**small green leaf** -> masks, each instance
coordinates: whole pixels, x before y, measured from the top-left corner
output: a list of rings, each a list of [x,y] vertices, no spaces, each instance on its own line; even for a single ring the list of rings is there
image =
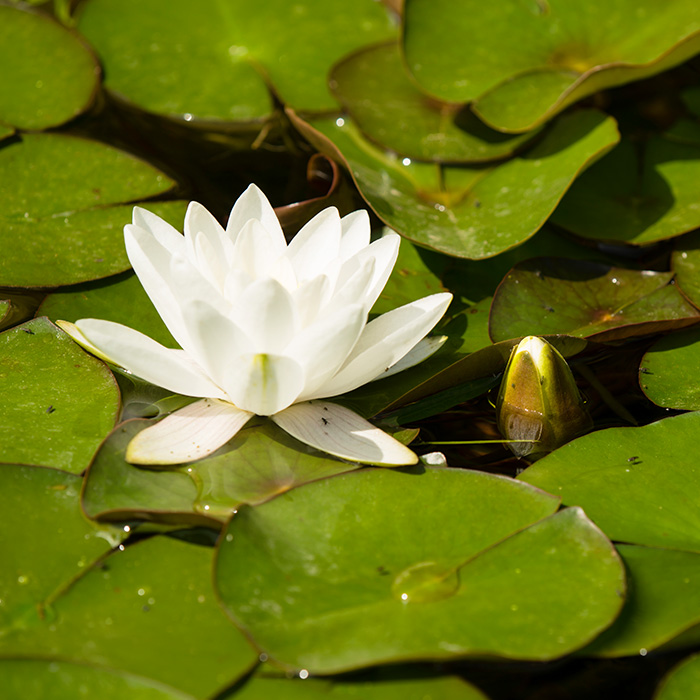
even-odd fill
[[[696,654],[687,658],[673,668],[665,678],[657,690],[654,700],[688,700],[689,698],[700,697],[700,654]]]

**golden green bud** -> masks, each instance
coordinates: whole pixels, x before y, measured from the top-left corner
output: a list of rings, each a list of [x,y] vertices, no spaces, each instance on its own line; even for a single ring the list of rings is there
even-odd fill
[[[502,381],[497,402],[497,415],[498,427],[502,435],[508,440],[527,440],[531,442],[514,442],[507,444],[516,456],[534,456],[550,452],[589,429],[591,422],[568,364],[559,352],[545,340],[529,335],[513,348]]]

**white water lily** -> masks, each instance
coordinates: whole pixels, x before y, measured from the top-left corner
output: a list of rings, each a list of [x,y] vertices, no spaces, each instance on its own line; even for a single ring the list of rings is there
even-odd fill
[[[364,210],[356,211],[341,219],[335,208],[327,208],[307,223],[288,245],[274,211],[262,192],[252,184],[234,205],[225,230],[203,206],[191,202],[185,217],[184,236],[156,215],[135,206],[132,223],[124,228],[127,255],[147,294],[181,349],[169,349],[130,327],[92,318],[58,324],[87,350],[149,382],[183,395],[202,398],[139,433],[128,446],[126,460],[138,464],[180,464],[204,457],[228,442],[253,415],[268,416],[286,432],[310,446],[346,459],[382,465],[414,464],[418,459],[412,451],[347,408],[321,400],[347,392],[373,380],[399,362],[410,367],[412,354],[419,360],[429,354],[431,343],[420,342],[441,318],[451,300],[450,293],[435,294],[391,311],[368,322],[368,313],[384,287],[397,258],[400,238],[392,232],[370,244],[369,218]]]

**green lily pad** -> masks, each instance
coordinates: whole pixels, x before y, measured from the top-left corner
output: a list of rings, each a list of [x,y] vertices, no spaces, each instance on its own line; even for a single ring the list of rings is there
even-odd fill
[[[79,319],[90,318],[104,319],[124,324],[145,334],[167,347],[174,348],[179,347],[168,330],[143,288],[135,274],[128,272],[120,275],[97,281],[58,290],[45,298],[37,313],[46,316],[54,321],[59,320],[74,322]]]
[[[495,4],[475,4],[469,0],[406,0],[404,23],[404,48],[408,68],[419,85],[429,93],[447,101],[460,102],[473,100],[476,114],[488,124],[502,131],[526,131],[547,120],[572,103],[601,90],[651,76],[684,62],[700,49],[700,9],[684,0],[677,0],[661,4],[653,1],[616,0],[613,4],[596,1],[580,4],[557,0],[524,2],[509,0]]]
[[[345,681],[317,679],[294,680],[262,677],[254,678],[243,687],[235,696],[235,700],[269,700],[273,698],[281,700],[314,700],[326,698],[330,700],[340,700],[348,698],[362,698],[362,700],[429,700],[433,698],[444,700],[489,700],[478,689],[459,678],[446,676],[433,678],[412,678],[404,680],[387,679],[383,680],[366,679]]]
[[[22,700],[75,700],[77,691],[87,697],[100,698],[100,700],[156,700],[195,700],[192,696],[147,679],[117,671],[55,660],[33,659],[0,659],[0,676],[3,680],[3,690],[8,698],[22,698]]]
[[[643,654],[659,647],[700,622],[700,554],[696,553],[627,545],[618,545],[618,549],[628,570],[631,583],[627,600],[620,616],[615,623],[582,652],[587,655],[613,657]]]
[[[556,508],[556,498],[539,491],[517,491],[515,481],[478,472],[442,468],[408,472],[364,470],[307,485],[256,508],[242,508],[228,526],[227,535],[221,539],[216,566],[216,583],[221,599],[234,619],[271,659],[289,669],[307,669],[312,673],[329,673],[390,661],[488,656],[541,660],[559,657],[586,643],[616,618],[624,590],[624,573],[612,546],[577,508],[547,518]],[[401,509],[386,506],[400,501]]]
[[[74,473],[80,473],[86,468],[100,443],[113,427],[119,411],[119,393],[113,376],[103,363],[82,351],[69,337],[44,318],[38,318],[0,334],[0,433],[3,437],[0,453],[0,462],[34,464],[59,468]]]
[[[84,518],[79,506],[79,497],[82,481],[79,477],[55,469],[18,465],[3,465],[0,469],[0,509],[3,514],[3,526],[0,532],[0,548],[4,562],[0,570],[0,588],[2,595],[0,606],[0,638],[44,617],[53,600],[95,561],[119,543],[126,535],[123,530],[107,526],[97,526]]]
[[[535,136],[536,131],[518,136],[507,135],[488,128],[464,105],[445,102],[428,97],[418,89],[406,73],[397,44],[393,43],[362,49],[339,63],[332,69],[329,80],[333,93],[367,138],[385,148],[412,159],[443,162],[482,162],[500,159],[511,155]]]
[[[565,229],[585,238],[635,244],[646,244],[680,235],[700,226],[700,209],[693,184],[700,176],[700,143],[680,143],[661,136],[652,136],[640,143],[625,139],[607,155],[583,174],[573,185],[552,216],[552,221]],[[698,140],[700,140],[700,125],[694,125]]]
[[[700,313],[686,301],[672,282],[673,273],[628,270],[591,262],[551,258],[539,258],[518,263],[505,278],[496,292],[491,309],[490,333],[494,342],[514,337],[560,333],[580,337],[591,337],[600,342],[608,341],[688,326],[700,321]]]
[[[0,292],[0,297],[4,297],[0,301],[0,330],[4,330],[12,326],[16,325],[33,317],[44,295],[40,292],[35,292],[19,290],[6,290]]]
[[[207,525],[218,527],[243,503],[260,503],[301,484],[358,468],[357,464],[330,459],[298,442],[269,422],[242,430],[222,448],[209,457],[173,470],[149,470],[129,464],[123,459],[127,445],[136,434],[150,423],[141,419],[120,424],[102,445],[88,472],[83,497],[83,506],[89,517],[105,520],[122,520],[134,518]]]
[[[22,10],[8,6],[0,6],[0,72],[3,78],[0,84],[0,122],[20,128],[34,130],[57,126],[77,116],[89,106],[98,87],[99,67],[92,53],[77,36],[46,15]]]
[[[156,536],[113,553],[91,568],[53,603],[51,616],[15,634],[0,638],[0,655],[58,657],[63,660],[92,664],[142,676],[179,689],[196,697],[211,696],[237,680],[257,662],[257,655],[239,631],[228,621],[216,602],[210,579],[212,549],[161,536]]]
[[[668,418],[642,427],[614,428],[597,431],[577,439],[540,460],[523,472],[519,479],[562,497],[563,503],[580,505],[596,524],[613,540],[634,544],[679,549],[700,553],[700,512],[697,507],[697,494],[700,487],[700,470],[696,457],[696,447],[700,433],[700,413],[691,412]]]
[[[131,221],[132,202],[167,192],[175,183],[153,167],[126,153],[94,141],[62,135],[24,134],[21,139],[0,149],[0,246],[4,252],[0,260],[0,286],[46,287],[77,283],[105,277],[129,269],[123,241],[123,226]],[[181,202],[148,203],[148,209],[179,226],[184,216],[185,203]]]
[[[94,46],[105,67],[105,86],[114,93],[151,112],[193,120],[230,121],[252,121],[267,118],[273,109],[268,80],[281,100],[302,110],[329,110],[337,107],[327,88],[327,73],[332,64],[347,53],[366,44],[389,39],[397,33],[384,7],[371,0],[358,0],[350,5],[313,0],[289,3],[284,0],[273,0],[253,5],[245,0],[190,2],[186,0],[154,0],[147,5],[135,0],[91,0],[85,4],[79,17],[78,28]]]
[[[14,133],[14,129],[12,127],[8,127],[4,125],[0,124],[0,140],[2,140],[10,136]]]
[[[700,373],[700,329],[691,329],[684,332],[663,337],[653,344],[644,356],[640,365],[640,386],[647,397],[659,406],[684,410],[700,410],[700,387],[695,379]]]
[[[458,257],[476,259],[491,257],[523,242],[540,229],[572,182],[581,171],[615,144],[618,138],[615,122],[597,111],[589,110],[570,114],[559,119],[534,147],[526,153],[499,164],[465,167],[420,163],[405,163],[393,154],[382,151],[366,140],[350,119],[322,118],[305,122],[290,113],[295,126],[319,150],[346,163],[362,195],[378,216],[387,224],[415,243]]]
[[[673,668],[664,679],[658,689],[653,700],[687,700],[691,698],[700,696],[700,654],[696,654],[687,658]]]
[[[686,297],[697,306],[700,306],[700,232],[694,232],[676,240],[671,259],[671,266],[675,274],[676,282]]]

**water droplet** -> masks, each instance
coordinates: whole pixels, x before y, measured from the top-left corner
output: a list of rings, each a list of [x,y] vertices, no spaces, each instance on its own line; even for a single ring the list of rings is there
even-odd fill
[[[307,679],[309,677],[309,673],[307,669],[303,669],[299,671],[299,678],[303,680]]]
[[[197,600],[199,603],[203,603],[206,601],[206,597],[203,595],[199,595],[197,599]]]
[[[228,533],[225,538],[227,542],[229,542],[233,541],[233,535],[230,533]]]
[[[261,653],[259,656],[259,661],[262,663],[266,662],[268,659],[268,655],[264,653]]]
[[[456,569],[434,562],[420,562],[405,569],[397,575],[392,584],[392,593],[396,599],[406,603],[431,602],[448,598],[454,595],[459,588],[459,577]]]
[[[139,596],[141,596],[145,595],[145,589],[141,588],[137,590],[137,592]]]
[[[343,127],[345,123],[345,121],[342,117],[338,117],[340,118],[337,118],[335,123],[337,127]]]
[[[446,209],[447,208],[443,205],[438,203],[437,202],[434,206],[435,209],[439,211],[444,212]]]
[[[20,575],[17,580],[20,585],[24,585],[28,583],[28,577],[24,575]]]
[[[647,654],[647,649],[643,648],[640,648],[639,652],[640,656],[646,656]]]
[[[188,122],[193,120],[193,115],[190,113],[186,113],[183,115],[183,119]]]
[[[407,157],[405,157],[404,159],[403,157],[402,163],[404,166],[408,166],[411,165],[411,159]]]
[[[122,544],[121,543],[118,547],[119,551],[124,551],[125,549],[124,545]]]
[[[132,530],[131,529],[129,525],[125,525],[123,528],[123,531],[127,533],[128,533]]]
[[[155,604],[155,598],[151,597],[148,600],[148,604],[151,605]]]

